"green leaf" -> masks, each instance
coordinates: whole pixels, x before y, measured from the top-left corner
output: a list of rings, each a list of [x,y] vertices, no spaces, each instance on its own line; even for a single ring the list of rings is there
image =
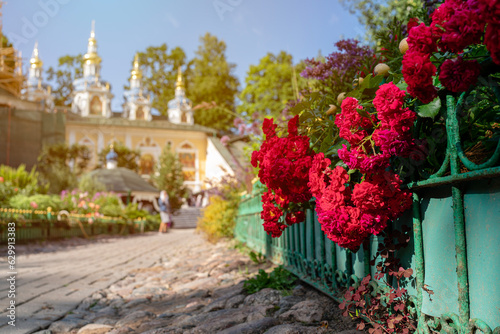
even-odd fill
[[[407,91],[408,84],[404,81],[402,81],[397,84],[395,85],[402,90]]]
[[[365,109],[360,109],[356,108],[357,113],[363,117],[370,119],[371,119],[370,115],[368,113]]]
[[[384,78],[382,75],[380,75],[375,77],[374,77],[370,79],[369,84],[367,88],[374,88],[378,87]],[[364,82],[363,83],[364,85]]]
[[[422,105],[418,107],[418,115],[422,117],[434,118],[439,112],[439,111],[441,107],[441,101],[439,97],[437,97],[431,102],[425,105]]]
[[[333,140],[333,127],[331,127],[326,131],[330,131],[329,132],[326,137],[322,142],[320,147],[319,152],[325,152],[329,149],[332,144]]]

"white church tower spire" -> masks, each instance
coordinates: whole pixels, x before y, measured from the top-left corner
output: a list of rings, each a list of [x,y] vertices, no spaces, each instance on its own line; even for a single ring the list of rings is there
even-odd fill
[[[168,118],[171,123],[182,124],[194,125],[194,120],[191,101],[185,97],[185,92],[184,83],[182,78],[182,74],[181,67],[178,67],[178,73],[175,91],[175,98],[168,102]]]
[[[73,81],[74,90],[73,91],[72,112],[84,117],[92,116],[112,118],[111,103],[113,95],[110,91],[110,87],[109,83],[100,79],[101,59],[97,53],[97,42],[95,36],[95,23],[93,20],[90,36],[88,40],[87,52],[83,57],[83,78],[78,78]]]
[[[136,53],[133,63],[133,67],[130,74],[130,88],[124,92],[124,97],[125,101],[123,105],[123,114],[122,116],[131,120],[145,120],[150,121],[152,120],[151,109],[151,104],[150,97],[143,96],[142,79],[142,71],[140,68],[139,59],[139,55]]]
[[[43,62],[39,57],[38,42],[35,42],[34,48],[32,54],[30,61],[30,66],[28,71],[28,75],[25,88],[23,93],[23,97],[27,100],[37,102],[43,102],[48,110],[52,110],[54,106],[54,99],[51,93],[51,87],[48,85],[43,83],[42,79],[43,67]]]
[[[87,52],[83,58],[84,63],[83,68],[83,72],[84,78],[89,78],[93,77],[98,78],[100,74],[100,67],[101,59],[97,53],[97,42],[95,36],[95,21],[92,21],[92,24],[90,36],[88,40]]]

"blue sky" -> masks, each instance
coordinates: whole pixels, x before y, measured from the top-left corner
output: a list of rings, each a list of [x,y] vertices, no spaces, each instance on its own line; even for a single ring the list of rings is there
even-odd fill
[[[237,65],[235,73],[243,86],[246,73],[250,65],[255,64],[269,52],[275,53],[284,50],[292,54],[295,61],[317,55],[319,50],[325,55],[333,51],[335,42],[342,38],[362,37],[364,30],[355,17],[343,8],[337,0],[142,0],[8,0],[3,6],[3,31],[18,50],[22,51],[24,68],[26,69],[35,41],[39,43],[40,56],[44,63],[44,69],[57,65],[57,60],[61,55],[85,53],[92,20],[96,20],[96,36],[98,44],[98,52],[102,59],[102,78],[110,82],[114,96],[112,110],[120,110],[123,102],[123,87],[129,75],[132,60],[136,51],[144,51],[148,46],[166,44],[170,48],[180,45],[191,59],[199,44],[199,37],[208,31],[227,43],[227,60]]]

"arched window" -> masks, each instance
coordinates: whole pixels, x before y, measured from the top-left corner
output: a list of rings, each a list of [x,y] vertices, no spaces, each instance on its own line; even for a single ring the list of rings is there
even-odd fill
[[[154,158],[151,154],[147,153],[147,154],[142,155],[140,161],[140,173],[143,175],[150,175],[153,173],[154,165]]]
[[[187,116],[185,111],[182,111],[181,116],[181,123],[187,123]]]
[[[144,119],[144,112],[142,107],[138,107],[136,110],[136,119],[139,120],[139,119],[142,120]]]
[[[102,115],[102,103],[99,97],[98,96],[94,96],[91,101],[90,106],[90,115]]]
[[[183,173],[185,181],[197,181],[198,178],[197,173],[197,152],[194,146],[188,142],[183,142],[177,150],[178,157],[181,164],[183,168]]]

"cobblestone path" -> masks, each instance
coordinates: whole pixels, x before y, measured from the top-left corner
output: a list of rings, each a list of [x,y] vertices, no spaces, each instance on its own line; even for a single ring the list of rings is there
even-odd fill
[[[162,262],[166,254],[169,250],[181,247],[188,248],[200,242],[201,237],[190,230],[172,230],[168,233],[163,235],[151,233],[123,238],[105,239],[92,243],[50,253],[22,254],[22,246],[16,254],[16,318],[15,327],[9,326],[6,309],[10,300],[8,296],[9,286],[6,277],[8,270],[5,256],[0,258],[0,265],[2,276],[0,287],[0,305],[2,313],[0,317],[0,333],[30,333],[47,326],[51,323],[62,317],[69,311],[73,309],[85,298],[102,289],[107,287],[123,278],[133,269],[150,267]]]

